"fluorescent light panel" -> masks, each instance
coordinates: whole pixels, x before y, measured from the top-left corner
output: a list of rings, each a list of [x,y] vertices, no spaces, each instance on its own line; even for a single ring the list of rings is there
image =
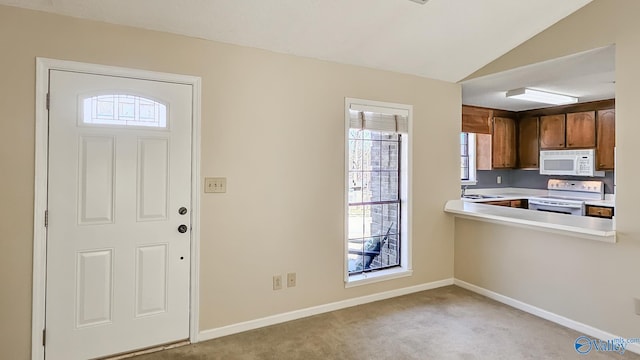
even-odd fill
[[[511,90],[506,92],[506,97],[535,102],[542,103],[558,105],[569,104],[578,102],[578,98],[576,97],[537,90],[526,88],[522,88]]]

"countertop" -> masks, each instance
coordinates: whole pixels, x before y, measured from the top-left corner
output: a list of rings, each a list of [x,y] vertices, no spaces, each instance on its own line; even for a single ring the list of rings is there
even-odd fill
[[[499,196],[498,198],[451,200],[446,203],[444,211],[460,217],[514,226],[524,227],[588,239],[612,243],[616,242],[615,220],[601,218],[560,214],[484,204],[483,202],[493,201],[527,199],[531,197],[547,195],[547,191],[543,190],[512,188],[496,188],[492,189],[478,189],[468,190],[466,194],[475,194]],[[607,195],[604,200],[594,200],[584,202],[589,205],[615,207],[615,200],[613,195]]]

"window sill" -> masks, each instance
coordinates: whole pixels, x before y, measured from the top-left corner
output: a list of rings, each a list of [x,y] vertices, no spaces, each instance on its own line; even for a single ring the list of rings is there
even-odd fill
[[[347,281],[345,283],[345,288],[349,288],[384,281],[405,277],[412,276],[413,271],[405,268],[400,267],[396,268],[367,273],[358,274],[349,276]]]
[[[477,181],[475,180],[461,180],[461,185],[472,185],[472,186],[477,184]]]

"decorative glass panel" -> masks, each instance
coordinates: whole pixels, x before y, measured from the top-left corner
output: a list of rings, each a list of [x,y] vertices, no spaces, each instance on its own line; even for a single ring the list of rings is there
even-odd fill
[[[166,105],[155,101],[138,96],[132,95],[112,94],[114,95],[102,95],[86,98],[83,102],[83,123],[88,124],[112,125],[121,126],[135,126],[167,128],[167,118]]]

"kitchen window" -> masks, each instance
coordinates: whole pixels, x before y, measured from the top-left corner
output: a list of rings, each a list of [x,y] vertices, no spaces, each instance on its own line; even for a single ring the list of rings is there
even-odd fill
[[[346,220],[345,281],[348,286],[410,275],[410,252],[408,232],[409,210],[409,136],[410,106],[354,99],[346,99],[346,195],[345,214]]]
[[[460,134],[461,172],[460,176],[462,185],[476,185],[476,147],[475,142],[476,136],[474,133],[462,132]]]

